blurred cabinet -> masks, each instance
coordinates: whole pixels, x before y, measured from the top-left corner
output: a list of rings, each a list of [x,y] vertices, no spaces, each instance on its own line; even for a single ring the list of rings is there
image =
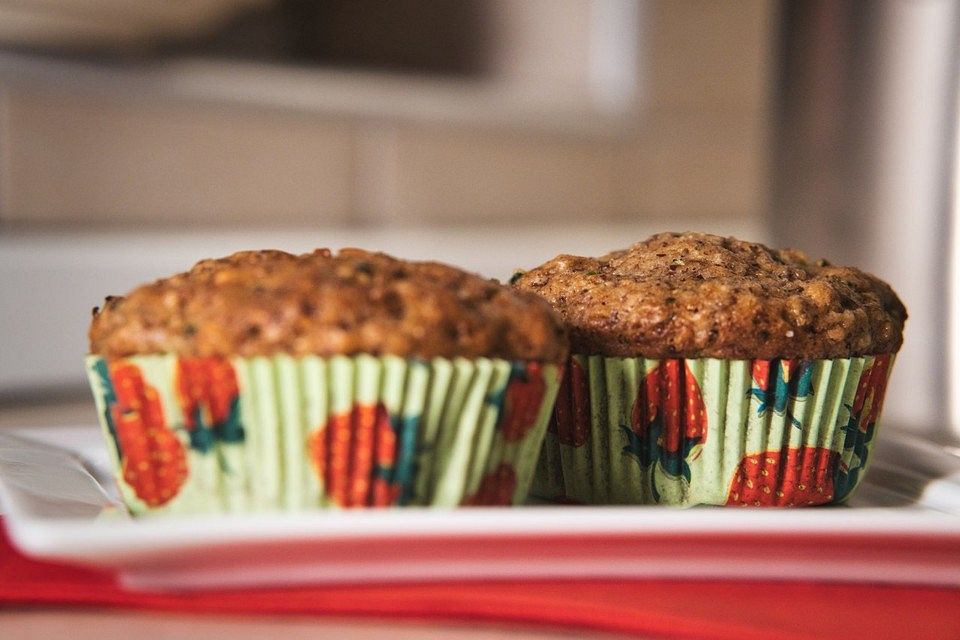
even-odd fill
[[[719,0],[568,0],[519,2],[487,1],[486,72],[475,76],[426,76],[332,68],[303,69],[280,65],[181,57],[136,65],[108,65],[11,53],[0,54],[0,224],[18,227],[40,224],[212,226],[226,224],[427,224],[594,219],[663,218],[668,226],[685,226],[678,218],[707,215],[737,219],[759,219],[765,201],[766,143],[776,4],[756,0],[728,4]]]

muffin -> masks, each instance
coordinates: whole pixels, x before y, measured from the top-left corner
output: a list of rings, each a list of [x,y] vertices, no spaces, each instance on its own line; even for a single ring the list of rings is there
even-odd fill
[[[93,314],[87,370],[123,497],[132,513],[206,513],[401,505],[516,504],[526,497],[567,352],[566,334],[558,315],[540,298],[442,264],[409,262],[357,249],[320,250],[300,256],[278,251],[251,251],[199,262],[189,271],[137,288],[125,297],[110,297]]]
[[[532,489],[537,497],[574,502],[686,505],[804,506],[845,501],[860,481],[868,463],[891,365],[901,345],[906,310],[889,285],[857,269],[812,260],[797,250],[774,250],[759,244],[700,233],[664,233],[598,258],[563,255],[514,278],[515,289],[541,294],[563,317],[571,334],[571,354]]]

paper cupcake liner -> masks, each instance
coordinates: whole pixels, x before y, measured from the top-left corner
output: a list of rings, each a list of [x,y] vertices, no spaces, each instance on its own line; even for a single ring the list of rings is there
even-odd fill
[[[417,360],[389,356],[214,358],[186,359],[167,354],[108,360],[95,356],[87,357],[88,374],[124,500],[133,513],[211,513],[407,505],[451,507],[463,504],[518,504],[526,498],[559,382],[560,366],[489,359]]]
[[[611,358],[575,355],[569,361],[539,462],[531,494],[539,499],[590,504],[618,504],[794,506],[834,503],[847,499],[860,482],[868,464],[893,355],[885,355],[827,360],[759,360]]]

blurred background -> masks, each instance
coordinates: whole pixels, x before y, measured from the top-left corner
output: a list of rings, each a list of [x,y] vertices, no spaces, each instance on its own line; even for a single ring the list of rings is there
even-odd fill
[[[960,437],[960,394],[949,392],[959,381],[960,287],[957,282],[958,78],[960,62],[960,3],[950,0],[901,2],[664,0],[172,0],[0,0],[0,425],[94,422],[81,367],[90,310],[107,295],[237,249],[273,247],[297,251],[354,244],[411,258],[445,260],[499,279],[562,252],[595,254],[622,247],[660,230],[703,230],[796,247],[836,262],[860,266],[890,281],[907,303],[911,318],[885,412],[887,421],[944,442]]]

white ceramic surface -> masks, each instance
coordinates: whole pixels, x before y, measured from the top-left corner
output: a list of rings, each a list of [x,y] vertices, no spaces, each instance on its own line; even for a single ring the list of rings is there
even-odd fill
[[[303,513],[275,513],[199,519],[129,519],[117,502],[104,465],[103,448],[96,428],[81,427],[0,434],[0,497],[10,537],[24,553],[40,558],[115,569],[128,587],[146,589],[186,589],[307,583],[518,578],[649,577],[752,579],[800,579],[960,585],[960,458],[941,448],[888,435],[860,492],[851,506],[796,510],[703,508],[676,510],[660,507],[568,507],[542,506],[436,511],[408,509]]]

